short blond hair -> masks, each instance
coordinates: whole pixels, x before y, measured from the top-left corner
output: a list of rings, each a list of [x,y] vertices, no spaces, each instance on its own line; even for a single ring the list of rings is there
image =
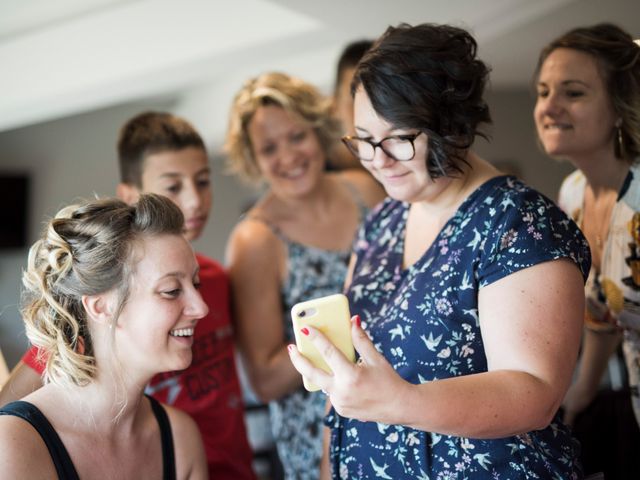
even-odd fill
[[[225,145],[225,150],[228,155],[227,164],[228,170],[246,182],[255,184],[261,182],[262,176],[257,165],[248,130],[248,125],[256,112],[261,106],[272,105],[278,106],[300,118],[314,129],[325,155],[329,157],[337,144],[341,131],[340,123],[330,114],[331,100],[325,97],[312,85],[298,78],[282,73],[270,72],[248,80],[236,95],[232,105]]]

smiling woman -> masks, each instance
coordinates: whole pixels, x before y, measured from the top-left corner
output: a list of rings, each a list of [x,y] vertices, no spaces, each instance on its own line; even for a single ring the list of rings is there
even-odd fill
[[[182,234],[184,220],[180,211],[168,198],[144,194],[132,207],[118,200],[97,200],[64,208],[47,224],[41,239],[30,249],[28,267],[24,274],[25,298],[22,312],[28,337],[38,349],[46,365],[44,374],[45,386],[0,410],[0,460],[4,475],[13,478],[91,478],[97,475],[109,478],[207,478],[202,442],[195,424],[185,413],[161,405],[150,397],[143,396],[145,386],[153,375],[162,371],[185,369],[192,361],[191,346],[194,326],[208,311],[198,292],[198,266],[190,246]]]
[[[325,172],[325,164],[337,144],[338,133],[336,121],[330,115],[330,103],[311,85],[297,78],[277,73],[269,73],[247,81],[235,98],[231,113],[227,144],[230,168],[243,179],[267,186],[266,192],[233,230],[227,252],[238,338],[251,384],[259,398],[270,403],[272,429],[287,478],[318,479],[325,400],[323,394],[306,392],[302,387],[302,380],[289,361],[286,345],[294,339],[289,312],[292,306],[301,300],[341,292],[350,250],[357,228],[369,207],[382,198],[382,191],[370,176],[361,171]]]
[[[541,53],[536,76],[538,96],[534,112],[539,140],[550,157],[568,159],[576,169],[563,183],[559,197],[560,206],[580,225],[591,247],[593,264],[585,290],[586,304],[584,341],[577,377],[563,402],[566,420],[571,423],[586,409],[595,397],[608,359],[622,341],[630,392],[636,423],[640,425],[640,258],[640,167],[640,47],[627,32],[612,24],[598,24],[572,30],[552,41]],[[626,428],[606,434],[590,431],[597,418],[582,418],[589,426],[584,439],[588,448],[602,441],[595,457],[602,457],[608,478],[620,478],[617,471],[637,478],[639,466],[626,463],[636,461],[638,428],[629,428],[633,418],[624,418],[619,422]],[[605,444],[620,452],[627,448],[633,448],[619,457],[625,464],[624,468],[599,453]],[[587,455],[587,461],[593,465],[594,455]]]
[[[354,317],[350,333],[361,361],[353,364],[316,329],[301,330],[323,355],[333,374],[313,367],[292,345],[290,352],[292,362],[307,379],[327,392],[332,408],[325,422],[331,428],[329,455],[333,478],[471,478],[476,479],[581,478],[575,442],[555,412],[569,384],[578,349],[583,307],[582,289],[590,261],[587,243],[575,224],[549,200],[513,177],[502,174],[472,151],[473,141],[491,119],[483,95],[489,69],[476,56],[476,42],[468,32],[450,25],[391,26],[374,44],[357,66],[352,87],[356,136],[347,139],[367,170],[383,185],[390,198],[373,210],[359,231],[352,256],[346,292]]]

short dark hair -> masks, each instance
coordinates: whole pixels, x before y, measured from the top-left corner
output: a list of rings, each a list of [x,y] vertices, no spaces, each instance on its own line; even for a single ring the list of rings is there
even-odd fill
[[[621,130],[622,147],[616,141],[616,157],[634,160],[640,153],[640,46],[635,43],[631,35],[616,25],[609,23],[600,23],[592,26],[575,28],[562,35],[551,42],[541,51],[534,79],[538,78],[543,63],[552,52],[559,48],[567,48],[587,53],[595,59],[601,73],[615,112],[622,120]]]
[[[479,124],[491,122],[489,108],[483,98],[484,89],[490,69],[480,60],[476,58],[477,42],[466,30],[447,25],[423,24],[415,26],[402,24],[396,27],[391,27],[378,39],[360,62],[355,73],[352,88],[352,95],[359,86],[363,87],[377,113],[396,127],[417,129],[427,134],[429,145],[426,161],[430,177],[450,176],[462,172],[461,163],[466,163],[465,156],[477,135],[488,139],[487,134],[479,130]]]
[[[373,44],[373,41],[368,39],[364,39],[356,41],[350,43],[345,46],[340,56],[337,64],[334,90],[334,94],[336,94],[344,75],[345,70],[356,66]]]
[[[120,130],[117,146],[120,170],[121,182],[141,187],[144,161],[148,155],[165,151],[175,151],[190,147],[194,147],[206,151],[205,145],[201,137],[194,127],[183,118],[164,112],[148,111],[135,116],[126,122]]]

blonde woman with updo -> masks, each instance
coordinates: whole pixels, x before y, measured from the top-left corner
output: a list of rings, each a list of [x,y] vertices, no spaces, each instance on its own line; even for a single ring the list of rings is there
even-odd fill
[[[226,144],[231,169],[242,179],[262,188],[262,196],[235,228],[228,243],[228,259],[237,334],[248,376],[255,392],[262,401],[270,402],[271,426],[287,479],[317,479],[321,451],[325,396],[321,393],[309,393],[303,389],[301,376],[295,371],[288,357],[286,345],[293,340],[289,310],[297,302],[342,291],[351,247],[357,228],[370,207],[383,198],[383,191],[371,176],[360,170],[346,170],[328,174],[324,167],[335,153],[341,131],[338,121],[331,116],[330,100],[321,96],[317,89],[300,79],[280,73],[266,73],[246,82],[234,98]]]
[[[195,423],[183,412],[163,405],[142,393],[154,373],[185,369],[192,360],[191,344],[195,325],[208,311],[198,291],[198,266],[191,247],[182,234],[184,220],[180,211],[169,199],[149,193],[130,206],[118,200],[96,200],[63,208],[47,225],[41,239],[29,251],[28,267],[23,276],[24,294],[22,312],[29,340],[42,351],[45,364],[44,387],[0,409],[0,462],[3,478],[58,478],[62,479],[121,478],[206,479],[207,470],[202,443]]]

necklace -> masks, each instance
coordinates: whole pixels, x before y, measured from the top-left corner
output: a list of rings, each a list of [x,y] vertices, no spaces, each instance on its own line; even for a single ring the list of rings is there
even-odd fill
[[[591,191],[589,204],[589,208],[585,210],[586,215],[583,216],[582,222],[585,233],[589,233],[592,240],[594,241],[597,252],[601,252],[608,235],[612,212],[617,200],[617,192],[612,191],[604,197],[600,197],[597,202]]]

